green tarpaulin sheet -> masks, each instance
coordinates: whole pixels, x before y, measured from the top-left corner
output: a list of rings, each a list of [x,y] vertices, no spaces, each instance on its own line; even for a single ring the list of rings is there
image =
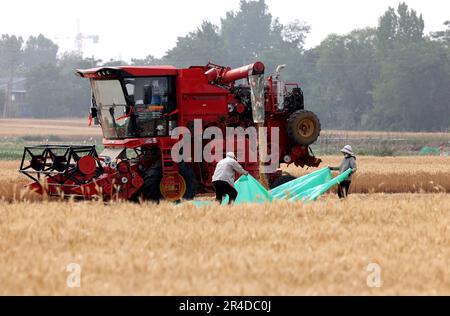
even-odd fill
[[[297,192],[288,199],[291,201],[296,201],[300,200],[305,201],[314,201],[320,196],[326,192],[334,186],[342,182],[349,176],[353,169],[350,169],[335,178],[329,180],[322,184],[315,186],[311,187],[310,185],[306,187],[310,187],[301,192]],[[303,178],[300,178],[290,182],[294,182]],[[286,189],[289,191],[289,188]]]
[[[270,191],[271,196],[276,199],[289,199],[298,195],[310,189],[324,184],[332,180],[332,174],[330,168],[324,168],[319,170],[281,185]]]
[[[242,175],[235,183],[235,189],[237,190],[238,194],[234,204],[247,203],[260,203],[271,202],[272,198],[269,193],[255,178],[250,175]],[[227,195],[221,204],[228,204],[229,198]]]
[[[334,178],[332,176],[331,170],[327,167],[291,181],[280,186],[268,192],[255,178],[250,175],[247,176],[243,175],[235,182],[235,189],[239,192],[235,204],[248,203],[261,203],[270,202],[273,200],[306,201],[314,201],[320,196],[329,190],[329,189],[345,180],[353,170],[351,168],[342,174]],[[204,201],[192,201],[198,207],[210,204],[212,202]],[[221,204],[227,204],[229,200],[227,195]]]
[[[440,150],[439,148],[429,147],[424,147],[420,150],[420,154],[423,155],[438,155],[440,154]]]

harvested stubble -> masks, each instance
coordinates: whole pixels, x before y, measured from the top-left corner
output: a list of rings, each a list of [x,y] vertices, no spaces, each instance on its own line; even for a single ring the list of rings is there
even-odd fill
[[[167,203],[142,205],[123,203],[108,205],[92,202],[70,203],[0,203],[0,294],[133,294],[222,295],[369,294],[450,294],[449,258],[450,232],[450,196],[442,194],[374,195],[353,195],[347,201],[339,202],[332,196],[312,204],[281,202],[256,207],[252,205],[231,207],[214,206],[199,208],[186,204],[175,206]],[[67,273],[66,266],[71,263],[81,264],[81,288],[70,288],[66,286]],[[367,267],[372,262],[381,266],[381,288],[368,288],[367,283]]]
[[[101,129],[97,126],[88,127],[87,119],[75,119],[70,118],[66,119],[0,119],[0,136],[8,136],[6,137],[19,136],[56,135],[64,137],[64,136],[93,137],[101,136]]]

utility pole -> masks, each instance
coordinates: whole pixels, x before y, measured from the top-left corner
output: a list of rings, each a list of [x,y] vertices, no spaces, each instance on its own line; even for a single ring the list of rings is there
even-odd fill
[[[12,98],[13,78],[9,78],[8,81],[5,86],[4,106],[3,109],[3,116],[2,116],[4,119],[8,117],[10,113],[9,113],[12,106]]]
[[[5,119],[7,115],[7,109],[8,105],[7,101],[8,97],[8,84],[6,84],[4,88],[4,102],[2,118]]]

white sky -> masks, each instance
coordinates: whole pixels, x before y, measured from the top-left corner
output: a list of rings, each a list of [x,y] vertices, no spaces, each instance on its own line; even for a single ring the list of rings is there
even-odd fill
[[[204,19],[218,24],[227,11],[238,9],[240,0],[103,0],[3,0],[0,9],[0,34],[8,33],[26,37],[41,33],[57,42],[61,51],[74,49],[74,40],[66,38],[75,36],[77,28],[77,18],[80,22],[82,32],[86,34],[95,34],[100,36],[100,43],[94,44],[88,40],[84,41],[84,55],[100,58],[106,61],[111,58],[128,60],[132,57],[142,58],[149,54],[160,57],[175,44],[177,37],[196,29]],[[307,47],[315,46],[330,33],[345,33],[357,28],[377,25],[378,18],[391,6],[397,7],[399,0],[265,0],[273,17],[279,17],[282,24],[297,19],[306,22],[312,26],[312,31],[307,40]],[[426,32],[443,29],[443,22],[450,19],[450,0],[404,0],[410,7],[423,14],[426,25]]]

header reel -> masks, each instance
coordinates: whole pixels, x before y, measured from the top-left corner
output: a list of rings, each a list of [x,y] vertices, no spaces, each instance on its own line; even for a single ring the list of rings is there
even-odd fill
[[[29,189],[34,189],[41,193],[45,191],[52,196],[64,194],[69,196],[73,195],[76,196],[81,195],[85,196],[84,192],[77,192],[76,188],[78,188],[92,181],[92,179],[99,177],[104,172],[94,145],[90,146],[68,145],[39,145],[26,147],[25,146],[19,171],[34,181]]]

